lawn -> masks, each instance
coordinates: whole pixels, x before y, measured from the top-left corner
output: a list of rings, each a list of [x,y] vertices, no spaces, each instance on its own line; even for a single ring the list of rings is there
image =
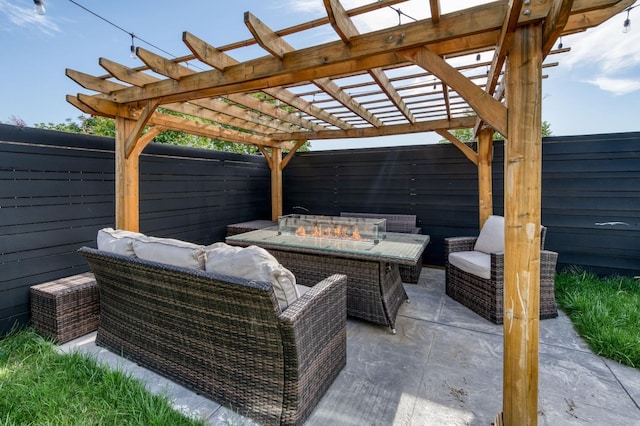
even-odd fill
[[[96,363],[92,358],[78,353],[62,354],[56,351],[54,344],[42,338],[29,329],[18,332],[14,332],[0,341],[0,425],[153,425],[204,425],[202,421],[188,418],[174,410],[168,398],[148,393],[142,384],[124,373],[111,370]]]
[[[555,289],[557,302],[561,309],[569,316],[577,331],[588,343],[594,352],[601,356],[635,368],[640,368],[640,279],[630,277],[611,277],[601,278],[583,271],[571,271],[558,274],[555,281]]]

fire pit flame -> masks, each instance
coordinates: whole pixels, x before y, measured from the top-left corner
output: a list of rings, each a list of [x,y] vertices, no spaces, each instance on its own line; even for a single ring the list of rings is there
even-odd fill
[[[361,240],[361,236],[356,225],[351,230],[346,226],[337,226],[333,227],[329,226],[323,228],[322,226],[315,226],[311,229],[307,230],[304,226],[300,226],[295,230],[295,235],[303,237],[309,236],[313,237],[330,238],[352,240]]]

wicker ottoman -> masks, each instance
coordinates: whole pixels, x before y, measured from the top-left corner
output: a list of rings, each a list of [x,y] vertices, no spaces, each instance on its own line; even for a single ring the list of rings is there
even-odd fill
[[[43,336],[54,339],[56,343],[60,344],[97,330],[99,319],[99,293],[93,273],[87,272],[30,287],[31,301],[31,319],[34,329]]]

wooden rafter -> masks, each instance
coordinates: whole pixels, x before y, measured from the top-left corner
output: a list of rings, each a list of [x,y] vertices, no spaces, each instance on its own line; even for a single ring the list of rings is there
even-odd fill
[[[359,32],[338,0],[324,0],[324,4],[328,14],[331,24],[341,38],[346,44],[350,44],[351,38],[359,35]],[[387,76],[381,68],[373,68],[368,72],[378,85],[391,101],[411,123],[415,123],[415,119],[410,111]]]
[[[171,60],[141,52],[149,64],[136,69],[125,68],[101,58],[101,65],[110,72],[109,76],[96,78],[71,71],[67,73],[82,85],[119,104],[137,105],[151,99],[161,99],[161,107],[186,114],[195,113],[205,119],[244,129],[259,135],[294,133],[316,133],[336,129],[348,130],[360,125],[358,121],[330,108],[323,109],[284,88],[293,84],[318,83],[319,92],[326,94],[378,129],[388,126],[404,126],[402,119],[396,114],[377,115],[381,102],[369,101],[359,102],[357,98],[364,95],[356,91],[349,93],[334,82],[332,78],[364,73],[371,75],[376,92],[384,95],[410,123],[438,116],[435,107],[419,107],[408,99],[419,96],[418,88],[401,93],[393,84],[402,77],[388,78],[384,70],[403,66],[403,59],[418,47],[426,45],[437,55],[449,58],[472,51],[494,48],[489,83],[483,87],[488,93],[501,87],[490,88],[500,74],[509,34],[513,32],[514,25],[544,21],[545,50],[553,45],[552,41],[560,35],[597,25],[634,2],[630,0],[556,0],[552,2],[534,2],[527,16],[522,11],[522,0],[503,0],[467,9],[464,13],[440,14],[440,1],[430,1],[431,18],[386,29],[369,34],[359,34],[349,17],[400,2],[396,1],[376,2],[346,12],[338,0],[325,0],[328,17],[275,32],[248,13],[247,21],[254,22],[259,37],[240,43],[244,45],[260,42],[277,56],[238,62],[224,52],[234,49],[234,44],[216,48],[185,32],[182,39],[194,55]],[[316,27],[330,22],[341,36],[341,41],[295,51],[281,36]],[[302,113],[307,118],[257,99],[247,93],[260,91]],[[195,72],[179,63],[190,59],[197,59],[212,66],[214,70]],[[450,117],[454,114],[452,99],[443,91],[441,97]],[[171,77],[167,79],[159,79],[143,72],[142,68],[153,69]],[[407,132],[405,127],[397,127],[399,133]],[[389,134],[386,129],[377,134]],[[127,84],[116,83],[114,78]]]
[[[251,13],[245,12],[245,23],[256,39],[258,44],[274,56],[281,60],[285,54],[296,50],[283,39],[279,37],[269,28]],[[327,77],[316,79],[312,79],[313,83],[346,107],[373,125],[379,127],[383,125],[376,117],[360,105],[336,84]]]
[[[430,9],[431,13],[431,19],[433,23],[434,24],[438,24],[440,20],[441,9],[440,8],[440,0],[429,0]]]
[[[183,32],[183,40],[198,59],[207,64],[221,71],[230,66],[239,64],[238,61],[188,32]],[[319,108],[316,107],[287,90],[280,88],[267,88],[262,91],[267,94],[297,109],[328,123],[343,129],[352,127],[343,121]],[[310,123],[302,127],[310,128],[312,130],[319,130]]]

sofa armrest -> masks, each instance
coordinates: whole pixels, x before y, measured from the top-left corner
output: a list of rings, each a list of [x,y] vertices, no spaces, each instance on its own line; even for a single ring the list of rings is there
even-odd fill
[[[331,338],[332,334],[340,333],[346,328],[346,303],[347,275],[334,274],[310,288],[306,293],[289,306],[280,316],[281,326],[286,333],[291,335],[286,337],[292,339],[290,343],[298,346],[299,352],[309,351],[305,355],[313,357],[318,350],[323,350],[324,340]]]
[[[446,262],[450,253],[462,251],[469,251],[473,250],[477,237],[451,237],[444,239],[445,257]]]
[[[346,363],[346,303],[347,275],[335,274],[315,285],[281,314],[280,319],[284,352],[285,384],[281,424],[300,424],[307,418]]]

